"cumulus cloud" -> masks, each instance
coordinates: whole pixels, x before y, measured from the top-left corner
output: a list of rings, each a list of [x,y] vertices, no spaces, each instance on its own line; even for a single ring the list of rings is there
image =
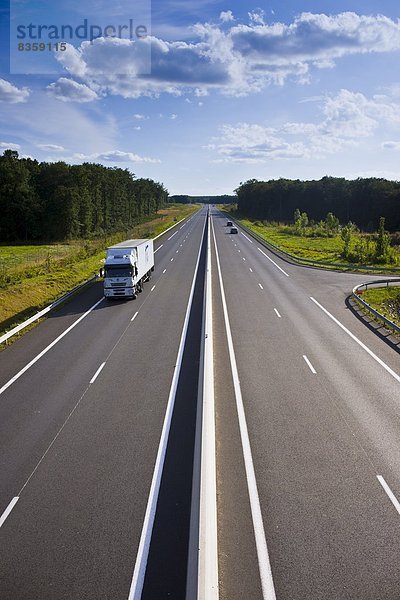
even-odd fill
[[[16,87],[10,82],[4,79],[0,79],[0,102],[13,103],[17,103],[26,102],[30,94],[30,90],[26,87],[20,88]]]
[[[74,159],[89,161],[121,162],[146,163],[160,163],[160,160],[147,157],[143,157],[133,153],[129,152],[121,151],[117,150],[113,150],[108,152],[98,153],[87,155],[79,153],[75,153],[73,156]]]
[[[400,129],[400,106],[386,97],[376,97],[369,99],[362,94],[341,90],[336,96],[324,98],[320,110],[322,119],[317,123],[285,123],[280,127],[268,127],[259,124],[243,123],[232,125],[224,125],[221,129],[220,136],[209,146],[209,150],[215,150],[223,161],[253,163],[276,159],[313,158],[322,158],[350,147],[357,147],[364,139],[372,136],[386,124],[390,129],[396,127]],[[386,142],[381,146],[388,149],[400,149],[400,142]]]
[[[134,119],[139,120],[145,120],[149,118],[142,114],[135,114],[133,115]]]
[[[196,91],[206,94],[215,89],[227,94],[240,96],[259,91],[269,84],[283,85],[289,77],[303,83],[309,81],[314,69],[334,68],[337,60],[348,55],[372,53],[387,53],[400,50],[400,23],[384,16],[363,16],[350,11],[334,15],[303,13],[290,24],[279,23],[265,24],[263,11],[253,11],[250,15],[250,24],[231,23],[231,11],[221,12],[221,24],[200,23],[193,27],[193,32],[197,37],[196,41],[166,41],[153,36],[134,41],[115,38],[99,38],[91,42],[83,42],[78,49],[68,44],[65,52],[57,54],[57,58],[72,77],[81,79],[95,94],[113,94],[128,98],[136,98],[142,96],[157,96],[162,93],[178,95]],[[151,69],[146,71],[151,56]]]
[[[79,83],[73,80],[62,77],[57,81],[47,86],[49,93],[53,94],[57,99],[65,102],[72,101],[82,103],[90,102],[98,98],[96,92],[89,88],[87,85]]]
[[[234,16],[231,10],[227,10],[229,11],[223,11],[221,12],[219,17],[222,22],[227,23],[225,22],[230,22],[235,20]]]

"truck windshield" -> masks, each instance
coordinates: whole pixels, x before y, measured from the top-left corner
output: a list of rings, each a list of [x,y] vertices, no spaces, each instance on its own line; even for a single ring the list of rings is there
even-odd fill
[[[105,269],[105,276],[106,278],[113,277],[124,277],[122,278],[132,277],[133,271],[132,266],[126,265],[117,265],[113,266],[106,266]]]

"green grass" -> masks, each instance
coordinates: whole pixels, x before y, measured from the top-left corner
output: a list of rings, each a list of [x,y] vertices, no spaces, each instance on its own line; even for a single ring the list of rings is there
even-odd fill
[[[372,288],[362,292],[361,296],[363,300],[388,319],[395,323],[396,325],[400,326],[400,286],[391,286],[393,287],[377,288]]]
[[[313,238],[294,235],[287,231],[287,226],[283,225],[274,226],[258,225],[246,219],[240,219],[240,222],[259,235],[263,238],[287,252],[297,257],[333,263],[342,263],[346,262],[341,256],[343,245],[342,239],[338,236],[330,238]]]
[[[294,234],[290,226],[282,224],[270,224],[248,219],[236,214],[232,206],[224,208],[226,211],[234,216],[236,220],[256,233],[266,241],[276,246],[280,249],[300,259],[326,262],[333,267],[337,264],[344,265],[349,268],[364,270],[361,263],[351,263],[342,256],[344,243],[339,234],[332,237],[314,237],[302,236]],[[393,264],[379,264],[373,265],[377,270],[381,267],[384,269],[397,269]],[[397,249],[398,259],[398,265],[400,261],[400,253]],[[358,236],[354,234],[353,246]]]
[[[159,211],[158,215],[126,232],[97,240],[74,241],[69,244],[59,244],[30,246],[0,246],[0,257],[3,262],[3,280],[0,274],[0,333],[7,331],[22,321],[28,318],[68,291],[91,277],[98,272],[105,257],[105,248],[128,237],[133,238],[154,237],[163,232],[176,222],[188,216],[198,209],[197,205],[174,204]]]

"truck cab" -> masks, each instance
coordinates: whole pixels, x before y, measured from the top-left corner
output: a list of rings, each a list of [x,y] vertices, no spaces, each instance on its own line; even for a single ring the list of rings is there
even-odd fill
[[[144,282],[149,280],[154,269],[154,263],[153,240],[147,239],[145,240],[129,240],[111,247],[107,249],[107,255],[103,271],[104,275],[104,296],[107,298],[136,298],[138,293],[142,291]]]

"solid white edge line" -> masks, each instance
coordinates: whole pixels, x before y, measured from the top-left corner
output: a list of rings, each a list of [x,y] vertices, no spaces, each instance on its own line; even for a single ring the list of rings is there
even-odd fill
[[[163,247],[163,244],[161,244],[155,251],[154,249],[154,254]]]
[[[168,241],[170,241],[178,232],[177,230],[175,233],[170,236],[167,240]]]
[[[138,314],[138,312],[136,312],[131,319],[131,322],[135,320]]]
[[[196,278],[198,270],[206,220],[205,218],[204,223],[202,236],[191,288],[186,312],[175,366],[159,445],[150,490],[141,534],[132,580],[129,593],[128,600],[140,600],[142,593],[146,568],[156,509],[163,467],[174,405],[177,386],[183,355],[183,351],[185,343],[194,292]]]
[[[382,475],[377,475],[377,478],[386,493],[396,510],[397,510],[398,514],[400,514],[400,504],[396,497],[388,485]]]
[[[278,317],[279,318],[281,318],[281,316],[279,312],[275,307],[274,310],[276,314]]]
[[[303,358],[308,366],[312,373],[315,374],[317,373],[315,369],[306,355],[303,355]]]
[[[18,501],[19,500],[19,496],[13,498],[3,513],[0,518],[0,529],[4,523],[11,512],[15,505]]]
[[[104,362],[103,362],[98,369],[90,381],[90,384],[93,384],[101,372],[104,367],[106,363]]]
[[[228,345],[238,416],[246,474],[250,503],[251,512],[255,537],[259,569],[263,595],[263,600],[276,600],[276,596],[274,587],[271,567],[265,534],[258,491],[247,425],[244,408],[236,361],[230,325],[218,251],[215,235],[214,227],[212,227],[215,248],[221,294]]]
[[[257,248],[264,256],[280,270],[285,276],[289,277],[288,273],[287,273],[272,259],[262,250],[259,248]]]
[[[4,342],[11,337],[28,326],[30,324],[38,320],[44,316],[53,309],[53,303],[38,313],[34,315],[28,319],[0,337],[0,344]],[[170,227],[166,230],[155,237],[153,240],[157,239],[186,219],[186,217]],[[156,253],[163,245],[162,245],[153,252]],[[185,223],[182,227],[186,224]]]
[[[377,362],[398,382],[400,383],[400,376],[395,372],[381,359],[372,351],[360,340],[348,329],[326,309],[316,300],[312,297],[309,298],[328,316],[359,345]]]
[[[102,302],[103,302],[104,298],[102,298],[97,302],[87,311],[52,342],[24,367],[12,378],[5,384],[0,388],[0,395],[9,387],[20,377],[32,366],[64,337],[75,327],[87,316]]]
[[[198,600],[218,600],[219,596],[218,573],[217,513],[216,464],[215,413],[214,378],[213,316],[212,311],[211,222],[211,216],[209,222],[207,246],[206,301],[203,386],[203,397],[201,455],[200,512],[199,517],[199,551],[198,584]]]
[[[242,232],[240,232],[249,242],[253,244],[253,241],[247,236]]]

